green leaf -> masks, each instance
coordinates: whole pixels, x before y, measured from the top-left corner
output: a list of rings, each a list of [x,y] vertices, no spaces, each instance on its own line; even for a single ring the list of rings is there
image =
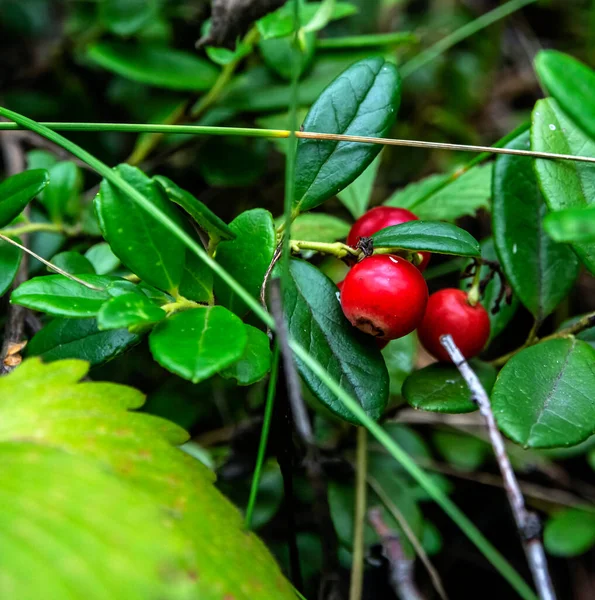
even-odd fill
[[[194,254],[188,254],[182,280],[180,284],[180,294],[186,298],[200,303],[213,304],[214,300],[213,289],[214,282],[212,269]]]
[[[395,340],[390,341],[386,347],[382,350],[382,354],[385,360],[389,374],[390,380],[390,396],[400,396],[403,383],[414,368],[414,363],[417,347],[417,342],[415,334],[411,334]]]
[[[63,161],[53,165],[48,169],[49,173],[50,182],[40,195],[40,200],[47,210],[51,221],[55,223],[61,223],[66,216],[75,217],[80,211],[80,197],[83,182],[80,170],[74,162],[70,161]]]
[[[206,53],[210,60],[219,65],[224,66],[236,61],[238,61],[247,56],[252,52],[252,45],[245,42],[245,41],[238,39],[233,50],[225,47],[207,46],[205,48]],[[201,27],[201,35],[204,37],[208,35],[210,31],[212,23],[211,19],[207,19]]]
[[[104,242],[97,244],[88,249],[84,256],[92,265],[96,273],[100,275],[104,275],[109,273],[116,269],[121,264],[119,260],[112,251],[108,243]]]
[[[154,358],[164,367],[176,374],[195,383],[203,380],[228,367],[242,358],[247,342],[246,326],[232,313],[219,305],[192,309],[175,314],[158,325],[149,336],[150,348]]]
[[[294,30],[294,22],[293,7],[289,4],[285,4],[284,6],[260,19],[257,23],[258,30],[262,38],[265,39],[290,36]],[[348,2],[336,2],[328,20],[337,20],[354,14],[358,12],[357,7]],[[309,2],[302,5],[300,11],[300,18],[303,23],[308,23],[315,17],[321,6],[322,2]]]
[[[89,260],[77,252],[72,251],[68,251],[57,254],[52,258],[51,263],[66,272],[74,275],[81,274],[96,274],[95,270]]]
[[[382,156],[380,153],[369,166],[364,170],[362,174],[338,194],[339,199],[350,212],[355,220],[365,213],[371,200],[374,184]]]
[[[104,363],[114,358],[139,342],[141,338],[123,329],[108,331],[99,331],[95,318],[79,319],[56,318],[40,330],[29,343],[26,350],[27,356],[37,356],[48,362],[73,358],[85,360],[94,366]]]
[[[159,7],[157,0],[101,0],[99,7],[99,14],[100,22],[111,32],[120,36],[129,36],[137,32],[157,17]]]
[[[501,300],[498,312],[494,313],[493,310],[497,307],[497,302],[501,294],[502,282],[499,276],[495,275],[488,284],[485,289],[481,299],[481,303],[487,310],[490,320],[490,341],[497,337],[506,327],[514,316],[520,304],[517,297],[513,292],[510,305],[504,296]],[[491,261],[499,261],[494,244],[493,238],[489,237],[481,241],[481,255],[483,259]],[[482,280],[489,275],[491,268],[487,265],[482,265],[480,277]],[[461,280],[461,289],[468,290],[471,286],[471,279]]]
[[[552,239],[558,242],[572,243],[577,242],[594,244],[595,240],[595,208],[572,208],[551,213],[545,217],[544,224],[545,230]]]
[[[22,251],[18,248],[9,243],[4,241],[0,241],[0,296],[5,294],[12,284],[17,274],[22,258]]]
[[[543,222],[547,209],[539,188],[534,172],[532,159],[520,156],[502,155],[497,158],[494,168],[493,207],[493,221],[494,241],[504,273],[522,303],[539,322],[543,321],[568,294],[578,276],[579,262],[569,246],[553,242],[544,231]],[[530,133],[527,131],[509,143],[505,148],[523,150],[530,150]]]
[[[284,290],[283,304],[289,332],[296,341],[303,345],[314,358],[326,367],[328,373],[356,398],[369,416],[375,419],[380,417],[388,401],[389,387],[389,378],[386,366],[373,338],[352,327],[343,314],[338,298],[336,285],[315,267],[301,260],[290,260],[290,277]],[[324,406],[343,419],[357,424],[357,420],[300,359],[296,358],[297,367],[308,386]]]
[[[303,125],[303,131],[379,137],[385,136],[394,122],[400,101],[400,79],[396,68],[382,58],[369,58],[355,63],[326,88],[311,108]],[[300,139],[297,144],[294,210],[300,212],[312,209],[339,192],[357,178],[372,162],[382,149],[381,145]]]
[[[544,542],[547,552],[553,556],[568,557],[579,556],[592,548],[595,543],[595,512],[571,508],[559,512],[546,522],[544,532]]]
[[[22,172],[12,176],[0,183],[0,228],[4,227],[13,221],[23,210],[30,201],[48,185],[49,181],[49,175],[47,171],[43,169],[36,169]]]
[[[587,66],[569,55],[553,50],[545,50],[538,53],[535,59],[535,69],[542,83],[559,105],[591,138],[595,139],[595,111],[592,106],[592,100],[595,95],[595,72]]]
[[[77,278],[99,289],[91,289],[62,275],[51,275],[33,278],[23,283],[12,293],[11,302],[35,310],[46,312],[53,315],[80,318],[96,316],[103,303],[111,298],[133,290],[135,286],[127,281],[116,277],[93,275],[86,274]]]
[[[220,372],[221,376],[227,379],[236,379],[238,384],[245,386],[255,383],[263,378],[270,370],[271,366],[272,354],[270,348],[270,341],[268,337],[264,332],[249,325],[245,325],[247,336],[247,343],[242,356],[239,360],[229,367]]]
[[[323,213],[307,213],[298,216],[293,222],[291,228],[291,232],[292,238],[304,241],[331,242],[346,238],[351,226],[345,221],[337,217]],[[277,220],[276,224],[279,225],[283,222],[283,217]]]
[[[455,366],[449,364],[435,363],[415,372],[407,378],[403,386],[402,394],[410,405],[417,409],[450,414],[468,413],[477,410],[477,405],[472,401],[469,389]],[[471,365],[489,394],[496,379],[496,371],[491,365],[473,359]]]
[[[474,167],[444,187],[444,183],[449,179],[450,175],[433,175],[399,190],[385,202],[385,205],[406,208],[412,211],[421,219],[443,220],[452,222],[466,215],[473,215],[481,208],[488,209],[491,195],[492,175],[492,164]]]
[[[546,202],[551,212],[571,208],[583,208],[593,203],[595,196],[595,165],[570,161],[536,159],[535,166],[538,180]],[[582,133],[564,113],[553,99],[539,100],[533,110],[531,133],[531,145],[533,150],[547,152],[572,154],[582,156],[595,156],[595,142]],[[595,273],[595,243],[579,243],[571,245],[590,272]]]
[[[513,356],[501,371],[492,394],[492,404],[499,427],[512,440],[527,447],[536,448],[546,448],[575,445],[586,439],[595,432],[595,406],[589,394],[595,384],[595,350],[587,343],[573,338],[550,340],[525,349]]]
[[[87,57],[93,62],[113,73],[134,81],[153,86],[183,91],[205,91],[211,88],[217,79],[218,71],[211,63],[193,54],[165,46],[154,44],[131,45],[120,42],[98,42],[89,47]]]
[[[435,431],[432,436],[432,440],[439,453],[445,458],[447,462],[460,471],[467,472],[472,472],[477,470],[485,461],[492,454],[492,450],[489,444],[483,440],[473,436],[449,431]]]
[[[185,247],[167,228],[110,183],[105,180],[101,183],[100,191],[95,200],[95,205],[104,237],[108,241],[113,252],[126,266],[147,283],[171,293],[175,293],[182,278],[185,260]],[[153,182],[137,168],[124,164],[116,168],[117,173],[178,225],[182,226],[181,216],[169,202],[162,189]]]
[[[291,80],[293,71],[294,52],[293,37],[287,37],[261,40],[258,45],[261,54],[265,64],[274,72],[284,79]],[[309,68],[313,61],[316,47],[316,35],[311,32],[303,36],[304,44],[305,48],[299,47],[299,63],[298,72],[300,76]]]
[[[230,223],[230,228],[236,236],[235,240],[221,242],[218,247],[216,256],[217,262],[249,292],[256,298],[259,297],[264,278],[272,260],[276,243],[276,238],[273,220],[271,214],[263,209],[252,209],[241,214]],[[214,284],[215,295],[219,303],[237,314],[242,315],[248,311],[248,307],[231,289],[222,279],[216,278]]]
[[[476,239],[463,229],[449,223],[424,221],[413,221],[384,228],[372,236],[375,249],[384,247],[418,251],[428,251],[436,253],[466,256],[480,256],[480,246]]]
[[[217,240],[230,240],[235,238],[235,234],[225,222],[214,213],[203,203],[169,179],[163,176],[155,176],[153,179],[164,189],[170,200],[183,208],[205,232]]]
[[[3,510],[0,519],[0,530],[11,533],[0,537],[3,576],[0,592],[3,596],[29,600],[36,598],[76,598],[91,597],[101,600],[124,598],[141,600],[158,594],[160,598],[175,600],[190,598],[194,586],[191,581],[192,561],[185,549],[185,540],[178,530],[170,527],[153,501],[98,465],[58,449],[27,443],[1,443],[0,451],[3,468],[0,477],[2,488],[0,494]],[[50,497],[52,506],[48,509]]]
[[[111,330],[141,325],[151,325],[157,323],[165,318],[166,314],[162,309],[158,307],[146,296],[135,293],[131,293],[115,297],[104,303],[98,313],[97,320],[99,330]]]

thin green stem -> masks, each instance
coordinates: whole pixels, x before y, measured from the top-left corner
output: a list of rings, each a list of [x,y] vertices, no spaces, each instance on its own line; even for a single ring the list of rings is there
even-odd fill
[[[290,240],[290,245],[291,251],[297,253],[304,250],[308,250],[330,255],[332,255],[340,259],[348,256],[361,257],[361,251],[353,248],[343,243],[339,242],[330,243],[316,242],[297,240]]]
[[[27,224],[0,230],[0,233],[8,237],[18,237],[26,234],[38,232],[47,232],[66,233],[66,229],[63,225],[52,223],[27,223]]]
[[[355,505],[354,516],[354,530],[353,543],[352,566],[349,600],[361,600],[363,587],[364,562],[365,546],[364,535],[366,519],[367,489],[367,430],[363,427],[358,427],[357,432]]]
[[[396,46],[410,44],[417,44],[420,38],[415,34],[408,32],[393,32],[395,33],[376,34],[326,38],[319,39],[316,44],[318,48],[325,49],[360,48],[387,46]]]
[[[460,28],[420,53],[412,59],[400,67],[400,73],[404,79],[427,64],[431,62],[457,44],[480,31],[515,12],[527,5],[535,2],[538,0],[510,0],[510,1],[485,14]]]
[[[185,310],[196,308],[204,305],[180,296],[173,302],[162,305],[161,307],[168,315]]]
[[[295,354],[319,378],[374,436],[386,449],[453,520],[519,594],[524,599],[535,600],[535,596],[525,582],[506,560],[443,492],[423,470],[419,468],[409,456],[376,422],[371,419],[356,400],[342,388],[338,382],[328,374],[322,365],[315,359],[295,340],[290,339],[290,346]],[[22,127],[31,130],[56,143],[89,165],[113,185],[125,193],[139,206],[164,226],[201,260],[237,294],[266,326],[274,331],[275,323],[271,316],[265,311],[257,300],[222,267],[184,230],[113,170],[80,147],[52,130],[26,117],[4,108],[0,108],[0,115],[18,123]]]
[[[275,344],[268,387],[262,427],[255,468],[252,479],[249,499],[246,510],[245,521],[245,525],[247,529],[251,529],[254,510],[256,503],[261,474],[266,455],[266,451],[272,418],[278,376],[280,351],[279,346]]]

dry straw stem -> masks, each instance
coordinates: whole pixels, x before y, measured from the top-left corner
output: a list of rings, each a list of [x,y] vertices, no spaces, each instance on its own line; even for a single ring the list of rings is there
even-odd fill
[[[523,545],[538,593],[540,600],[555,600],[556,597],[550,577],[541,537],[541,525],[538,515],[528,512],[520,487],[506,451],[503,438],[497,426],[488,395],[479,379],[468,363],[455,343],[451,335],[445,335],[440,338],[441,344],[446,350],[469,388],[473,401],[477,403],[480,411],[486,423],[490,439],[503,480],[505,489]]]

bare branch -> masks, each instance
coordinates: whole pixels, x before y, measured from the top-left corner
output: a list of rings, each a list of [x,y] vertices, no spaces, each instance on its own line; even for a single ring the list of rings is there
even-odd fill
[[[466,360],[455,343],[451,335],[444,335],[439,340],[460,372],[471,392],[472,400],[478,404],[480,412],[484,418],[488,429],[490,439],[503,480],[506,492],[540,599],[545,600],[555,600],[556,597],[550,577],[541,537],[541,525],[539,517],[534,513],[528,511],[520,488],[506,451],[503,438],[497,426],[489,398],[479,379]]]

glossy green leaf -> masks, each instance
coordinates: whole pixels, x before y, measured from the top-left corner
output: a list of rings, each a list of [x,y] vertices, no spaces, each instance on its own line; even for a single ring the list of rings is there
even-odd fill
[[[150,299],[143,295],[136,293],[131,293],[112,298],[103,304],[97,315],[98,328],[101,330],[111,330],[131,327],[141,325],[149,325],[157,323],[165,318],[166,314],[163,310],[155,305]]]
[[[66,272],[72,274],[96,274],[95,270],[89,260],[77,252],[71,251],[68,251],[57,254],[52,258],[51,263]]]
[[[432,175],[418,182],[412,183],[403,189],[396,192],[385,202],[385,205],[406,208],[412,211],[421,219],[426,219],[452,221],[467,215],[473,215],[481,208],[488,209],[491,195],[492,175],[492,164],[474,167],[450,183],[444,186],[445,182],[449,179],[450,175]]]
[[[179,290],[181,295],[185,298],[201,303],[212,304],[214,300],[213,289],[214,281],[212,269],[201,260],[195,254],[188,254],[187,257],[185,268]]]
[[[176,292],[182,277],[185,261],[185,247],[166,227],[142,209],[126,195],[104,180],[95,201],[95,205],[103,234],[115,255],[130,269],[143,280],[160,289],[170,292]],[[181,216],[169,202],[163,190],[139,170],[128,165],[121,165],[116,169],[119,175],[142,194],[171,219],[182,226]]]
[[[400,101],[400,79],[396,68],[382,58],[369,58],[355,63],[329,85],[310,109],[303,126],[303,131],[379,137],[385,136],[394,122]],[[356,179],[371,163],[381,150],[381,145],[300,139],[297,144],[294,210],[298,212],[312,209],[339,192]]]
[[[46,362],[75,358],[87,361],[94,366],[104,363],[114,358],[139,342],[141,338],[137,335],[130,333],[125,329],[106,331],[99,331],[95,318],[81,319],[56,318],[42,328],[32,339],[29,343],[26,350],[28,356],[38,356]]]
[[[383,229],[372,236],[375,249],[384,247],[418,251],[428,251],[436,253],[466,256],[480,256],[480,245],[473,236],[464,230],[452,224],[440,222],[420,221],[411,221]]]
[[[339,199],[350,212],[354,219],[357,219],[365,213],[371,200],[374,184],[381,161],[382,154],[379,154],[360,176],[356,178],[353,182],[337,194]]]
[[[204,91],[210,89],[217,79],[218,71],[211,63],[191,53],[160,45],[154,44],[131,45],[120,42],[98,42],[89,47],[87,56],[90,60],[109,71],[128,79],[149,85],[183,91]]]
[[[0,228],[4,227],[13,221],[23,210],[28,203],[48,185],[49,181],[49,175],[47,171],[43,169],[35,169],[22,172],[12,176],[0,183]]]
[[[574,243],[577,242],[595,244],[595,208],[586,208],[567,209],[552,213],[546,216],[544,223],[545,230],[552,239],[558,242]]]
[[[487,309],[490,320],[490,341],[497,337],[506,327],[514,316],[520,304],[517,297],[513,292],[510,304],[508,304],[504,296],[498,306],[497,312],[493,312],[496,307],[501,292],[502,282],[499,276],[495,275],[485,288],[483,295],[481,299],[481,304]],[[493,238],[485,238],[481,243],[481,255],[483,259],[491,261],[499,261],[494,244]],[[472,278],[461,280],[460,288],[466,291],[470,288],[472,282]],[[490,274],[490,267],[487,265],[482,265],[480,278],[482,280]]]
[[[284,6],[260,19],[257,23],[258,30],[262,38],[265,39],[290,36],[294,30],[294,22],[293,9],[290,4],[285,4]],[[355,14],[358,10],[356,6],[348,2],[336,2],[328,20],[337,20]],[[302,23],[309,23],[315,16],[321,6],[322,2],[309,2],[301,5],[300,16]]]
[[[135,286],[127,281],[116,277],[93,275],[79,275],[79,279],[93,286],[98,289],[91,289],[62,275],[49,275],[31,279],[23,283],[12,293],[11,302],[35,310],[46,312],[52,315],[81,318],[96,316],[103,303],[111,298],[133,290]]]
[[[544,530],[544,542],[547,552],[553,556],[568,557],[578,556],[586,552],[595,545],[595,512],[572,508],[561,511],[556,514],[546,522]]]
[[[183,208],[194,220],[202,229],[218,240],[230,240],[235,238],[235,234],[225,222],[214,213],[203,203],[169,179],[163,176],[155,176],[154,179],[165,191],[170,200]]]
[[[588,343],[572,338],[550,340],[525,349],[510,359],[500,373],[492,393],[492,405],[500,429],[515,442],[531,448],[546,448],[575,445],[586,439],[595,432],[595,407],[589,392],[595,385],[595,351]]]
[[[0,241],[0,296],[5,294],[12,284],[17,274],[22,258],[22,251],[16,247],[4,241]]]
[[[414,368],[414,363],[417,347],[417,342],[415,334],[411,334],[395,340],[390,341],[386,347],[382,350],[382,354],[386,363],[390,379],[390,396],[400,396],[403,383]]]
[[[47,210],[51,221],[57,223],[62,222],[65,217],[79,215],[81,203],[80,197],[82,190],[82,175],[78,166],[73,161],[63,161],[50,166],[48,171],[50,180],[49,184],[40,195],[40,200]]]
[[[581,208],[592,204],[595,199],[595,165],[570,161],[557,161],[538,159],[534,163],[540,186],[549,209],[555,211],[571,208]],[[533,150],[557,153],[563,153],[584,156],[595,156],[595,141],[587,137],[563,112],[553,99],[539,100],[533,112],[531,134],[531,145]],[[583,243],[579,242],[571,245],[590,272],[595,273],[595,243]]]
[[[159,6],[157,0],[102,0],[99,4],[99,14],[100,22],[111,32],[117,35],[124,36],[129,36],[137,32],[157,16]]]
[[[258,45],[261,54],[265,64],[274,72],[281,77],[287,80],[292,80],[294,53],[293,36],[278,38],[261,40]],[[316,43],[316,35],[313,33],[309,33],[303,36],[304,46],[299,48],[299,76],[309,68],[314,58]]]
[[[117,268],[121,264],[119,260],[112,251],[108,243],[102,242],[93,246],[86,251],[84,256],[92,265],[96,273],[100,275],[108,274]]]
[[[476,470],[492,455],[493,451],[490,445],[485,441],[472,435],[454,432],[453,431],[435,431],[432,436],[432,440],[434,445],[447,462],[458,470],[465,472],[472,472]]]
[[[552,50],[545,50],[538,53],[535,59],[535,69],[542,83],[563,110],[590,136],[595,140],[595,111],[592,105],[592,100],[595,95],[595,72],[586,65],[567,54]]]
[[[578,276],[579,262],[570,247],[552,241],[544,230],[543,222],[547,209],[537,182],[532,159],[520,156],[502,155],[497,158],[494,168],[493,207],[493,221],[494,241],[504,273],[522,303],[538,321],[543,321],[568,294]],[[528,130],[505,147],[512,149],[530,150],[530,134]]]
[[[283,304],[289,332],[296,341],[303,345],[312,356],[326,367],[328,373],[356,398],[370,417],[379,419],[388,401],[389,387],[389,378],[386,366],[374,339],[351,326],[341,310],[336,285],[315,267],[301,260],[292,260],[290,264],[290,277],[284,291]],[[355,418],[302,361],[296,358],[296,364],[307,385],[324,406],[343,419],[357,423]]]
[[[227,379],[233,379],[237,380],[238,385],[250,385],[262,379],[269,371],[271,366],[272,356],[270,348],[270,341],[268,337],[264,332],[249,325],[245,325],[247,336],[247,343],[242,356],[239,360],[226,369],[220,372],[221,376]]]
[[[429,411],[453,414],[474,412],[478,407],[471,399],[471,395],[468,387],[455,366],[450,364],[435,363],[415,372],[407,378],[403,386],[402,394],[410,405],[417,409]],[[474,360],[471,365],[489,394],[496,379],[496,370],[489,364]]]
[[[263,209],[252,209],[241,214],[230,223],[230,228],[236,236],[235,240],[221,242],[218,247],[216,259],[236,280],[256,298],[259,297],[262,284],[273,257],[276,241],[275,231],[272,217],[270,213]],[[242,315],[248,311],[248,307],[220,278],[216,278],[214,284],[215,295],[218,302],[237,314]]]
[[[175,314],[159,324],[151,333],[149,338],[151,351],[155,359],[164,367],[176,374],[195,383],[206,379],[241,359],[247,344],[247,335],[245,325],[232,313],[219,305],[192,309]]]
[[[330,243],[344,238],[348,235],[351,225],[345,221],[337,217],[323,213],[305,213],[297,217],[293,222],[291,228],[291,235],[293,239],[308,241],[326,242]],[[276,223],[280,225],[283,221],[282,216]]]
[[[0,450],[2,465],[0,497],[3,507],[0,519],[0,542],[2,578],[0,582],[0,596],[27,600],[39,598],[77,598],[90,597],[100,600],[123,598],[142,600],[158,593],[160,598],[173,600],[190,599],[196,586],[191,582],[192,556],[186,551],[184,538],[177,529],[172,529],[153,500],[88,460],[51,447],[24,443],[1,443]],[[51,498],[51,511],[47,506]]]

